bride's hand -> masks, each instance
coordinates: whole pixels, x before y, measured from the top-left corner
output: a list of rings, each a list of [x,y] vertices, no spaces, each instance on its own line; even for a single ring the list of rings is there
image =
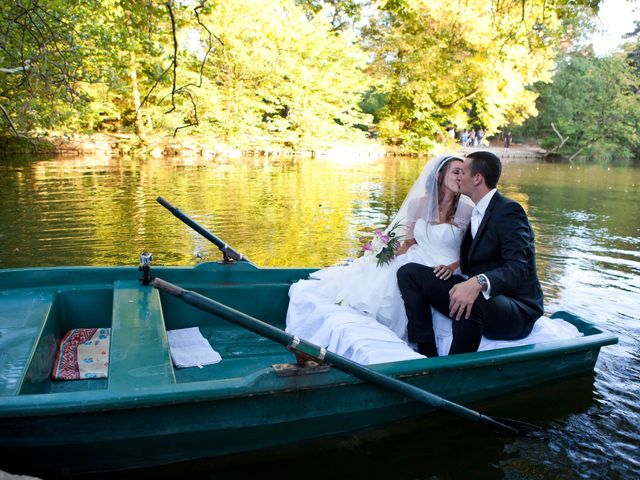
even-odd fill
[[[437,278],[442,280],[446,280],[452,276],[453,272],[453,270],[449,267],[451,266],[443,265],[439,265],[435,267],[434,268],[434,272]]]

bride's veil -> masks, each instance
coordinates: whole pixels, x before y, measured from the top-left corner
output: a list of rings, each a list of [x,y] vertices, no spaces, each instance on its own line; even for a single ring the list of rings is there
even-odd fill
[[[418,219],[423,219],[428,223],[439,223],[439,204],[437,186],[437,174],[447,162],[453,159],[464,161],[462,157],[451,154],[444,154],[433,158],[428,162],[405,198],[400,208],[386,230],[388,233],[392,228],[397,235],[401,235],[408,239],[413,239],[413,227]],[[473,204],[468,197],[461,194],[453,221],[453,223],[464,230],[468,224]]]

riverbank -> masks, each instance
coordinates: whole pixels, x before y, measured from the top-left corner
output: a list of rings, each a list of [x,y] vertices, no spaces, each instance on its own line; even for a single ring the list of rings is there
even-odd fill
[[[27,475],[14,474],[3,471],[0,471],[0,480],[39,480],[39,477],[35,477]]]
[[[507,161],[511,160],[521,162],[533,162],[541,160],[545,158],[547,152],[542,148],[532,143],[524,143],[520,144],[512,143],[510,147],[506,148],[500,145],[499,142],[493,142],[487,146],[484,145],[476,147],[464,147],[459,150],[459,153],[466,154],[479,150],[485,150],[490,151],[500,157],[503,161]]]
[[[152,137],[143,139],[133,134],[115,133],[96,133],[92,134],[65,134],[36,138],[0,137],[0,155],[17,154],[89,155],[104,155],[113,156],[137,153],[158,157],[176,156],[193,157],[237,157],[251,155],[274,156],[303,156],[307,157],[344,155],[374,157],[385,156],[421,156],[417,154],[382,145],[373,141],[363,144],[345,144],[316,149],[288,149],[275,146],[271,147],[239,148],[202,138],[190,137],[177,138],[169,137]],[[497,142],[477,147],[460,147],[457,153],[466,154],[479,149],[492,151],[504,160],[527,161],[537,161],[544,158],[546,151],[535,144],[512,144],[510,148],[505,148]]]
[[[284,147],[278,144],[241,147],[231,145],[203,136],[187,136],[175,138],[171,136],[148,136],[143,138],[134,134],[118,133],[94,133],[90,134],[51,134],[44,137],[33,138],[19,137],[0,137],[0,155],[18,154],[95,155],[105,155],[112,156],[134,154],[142,154],[154,157],[180,156],[185,157],[235,157],[255,155],[270,156],[302,156],[313,157],[321,155],[335,155],[338,150],[341,155],[345,151],[362,156],[383,156],[386,152],[385,147],[373,140],[356,144],[346,142],[298,149]]]

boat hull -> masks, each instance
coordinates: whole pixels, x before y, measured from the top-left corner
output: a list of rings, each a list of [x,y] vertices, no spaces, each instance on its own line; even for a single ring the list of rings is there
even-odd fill
[[[295,361],[293,355],[277,344],[239,332],[218,319],[183,307],[164,295],[159,301],[159,312],[145,304],[157,301],[144,288],[136,298],[143,313],[126,325],[121,308],[121,290],[138,291],[129,281],[133,269],[48,269],[0,272],[0,303],[14,295],[16,299],[31,296],[52,303],[40,323],[25,361],[7,364],[20,373],[6,374],[0,389],[0,434],[1,468],[21,473],[72,473],[128,469],[259,450],[333,436],[390,423],[430,412],[430,408],[333,368],[323,373],[285,377],[276,376],[272,364]],[[558,314],[585,333],[582,338],[444,357],[381,364],[370,367],[453,401],[466,404],[594,369],[600,347],[616,342],[616,338],[567,313]],[[194,269],[157,269],[157,274],[282,327],[286,310],[287,286],[310,271],[299,269],[258,269],[249,265],[210,265]],[[49,380],[51,349],[66,328],[89,311],[110,309],[109,315],[94,314],[96,325],[130,330],[157,313],[163,328],[145,345],[113,332],[109,380],[58,383]],[[161,350],[164,329],[197,325],[221,348],[223,363],[201,369],[175,370],[157,350]],[[20,326],[6,326],[0,313],[0,332],[17,334]],[[10,342],[9,351],[23,352]],[[126,359],[117,353],[126,346]]]

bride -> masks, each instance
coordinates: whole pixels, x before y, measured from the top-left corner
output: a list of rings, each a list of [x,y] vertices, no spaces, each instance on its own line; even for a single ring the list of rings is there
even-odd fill
[[[453,155],[441,155],[430,160],[414,184],[398,212],[385,233],[393,233],[404,239],[391,262],[379,266],[375,255],[366,255],[345,266],[329,267],[313,273],[315,293],[342,305],[347,305],[375,318],[390,329],[401,339],[407,341],[407,319],[402,299],[397,285],[396,272],[402,266],[408,263],[418,263],[433,267],[439,278],[446,279],[458,270],[460,245],[470,220],[473,204],[469,198],[460,194],[460,185],[463,169],[463,159]],[[296,289],[292,287],[290,294],[293,303]]]

